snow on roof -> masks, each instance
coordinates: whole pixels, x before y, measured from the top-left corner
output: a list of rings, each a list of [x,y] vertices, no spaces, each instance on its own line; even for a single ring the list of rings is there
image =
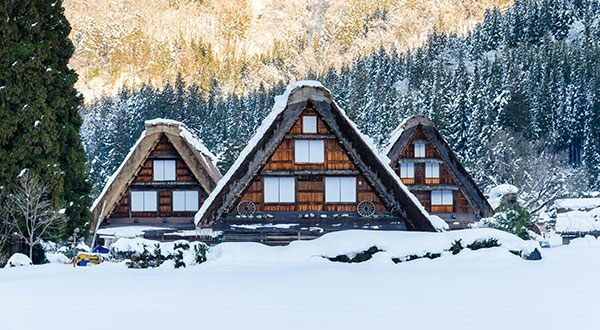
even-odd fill
[[[383,150],[382,149],[382,154],[387,155],[388,155],[391,150],[393,146],[396,142],[401,136],[404,132],[406,124],[410,117],[408,117],[403,120],[394,130],[390,135],[387,144]]]
[[[574,211],[557,214],[555,229],[558,232],[562,233],[585,232],[589,232],[600,231],[600,208],[597,208],[588,212],[578,211]]]
[[[244,160],[259,142],[267,130],[273,123],[279,114],[286,108],[290,94],[294,89],[302,87],[314,87],[323,88],[328,92],[330,91],[317,81],[306,80],[296,82],[288,85],[284,93],[275,97],[275,103],[270,114],[264,119],[261,125],[240,154],[233,165],[218,183],[216,187],[202,205],[200,209],[195,216],[195,221],[196,225],[200,222],[203,216],[216,197],[225,186],[240,166]],[[390,161],[388,157],[384,154],[379,153],[375,143],[370,137],[362,133],[354,122],[347,115],[346,111],[342,108],[332,99],[333,104],[339,109],[341,113],[353,129],[355,134],[361,138],[370,148],[377,157],[379,161],[390,175],[394,178],[401,188],[418,208],[425,217],[429,220],[429,215],[419,201],[407,188],[389,165]],[[444,229],[439,223],[430,221],[437,231],[443,231]]]
[[[554,202],[555,208],[564,209],[570,209],[574,210],[581,209],[590,209],[600,207],[600,198],[567,198],[565,199],[559,199]]]
[[[173,120],[168,119],[156,118],[156,119],[145,121],[145,127],[158,125],[177,126],[180,130],[180,136],[182,137],[191,145],[197,150],[203,154],[208,157],[215,166],[218,160],[216,156],[204,145],[203,141],[190,130],[186,125],[181,122]]]
[[[90,208],[91,211],[96,208],[97,204],[101,201],[116,177],[121,171],[127,162],[128,162],[132,155],[146,135],[146,131],[144,130],[138,139],[135,143],[130,149],[129,153],[126,156],[123,161],[114,173],[110,176],[106,182],[102,191],[96,199]]]

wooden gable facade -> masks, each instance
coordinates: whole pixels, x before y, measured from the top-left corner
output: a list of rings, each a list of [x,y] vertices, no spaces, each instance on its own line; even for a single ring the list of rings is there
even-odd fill
[[[437,130],[431,120],[421,114],[410,118],[398,128],[396,135],[390,142],[389,149],[387,153],[392,167],[400,179],[419,200],[428,212],[439,216],[447,222],[451,229],[459,229],[468,228],[469,224],[482,218],[493,215],[493,210],[486,199],[468,173],[461,164],[446,142]]]
[[[193,217],[221,177],[213,162],[213,156],[204,148],[197,149],[200,143],[183,124],[172,121],[155,120],[146,122],[146,130],[106,187],[91,209],[95,222],[93,228],[107,228],[127,226],[138,226],[161,227],[177,230],[194,229]]]
[[[380,161],[378,157],[332,100],[328,91],[321,87],[301,86],[287,91],[287,106],[270,122],[265,122],[259,130],[262,134],[253,138],[234,167],[227,173],[221,186],[212,193],[210,199],[196,217],[197,225],[201,227],[212,226],[214,230],[224,231],[224,240],[258,240],[269,243],[268,236],[313,237],[331,231],[355,228],[401,230],[434,230],[427,217],[394,177],[392,170]]]

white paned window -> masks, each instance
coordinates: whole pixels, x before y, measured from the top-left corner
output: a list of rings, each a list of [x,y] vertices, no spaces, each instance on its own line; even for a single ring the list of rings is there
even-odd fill
[[[414,146],[414,155],[415,153],[414,157],[417,158],[421,158],[425,157],[425,144],[423,143],[415,143]]]
[[[157,212],[157,191],[131,191],[131,212]]]
[[[315,116],[303,116],[303,133],[317,133],[317,117]]]
[[[176,181],[176,160],[153,160],[153,181]]]
[[[292,177],[264,177],[264,203],[295,203],[295,179]]]
[[[324,163],[324,140],[296,140],[294,144],[295,144],[295,163]]]
[[[331,203],[337,203],[341,202],[346,203],[352,203],[356,202],[356,177],[325,177],[325,198],[326,202]]]
[[[437,191],[432,191],[431,194],[431,201],[432,205],[453,205],[453,191],[449,190],[441,190]]]
[[[439,163],[426,163],[426,170],[425,177],[428,178],[439,178]]]
[[[198,191],[173,191],[172,195],[173,203],[173,211],[198,211]]]
[[[401,171],[401,178],[414,178],[414,163],[402,163],[401,165],[400,163]]]

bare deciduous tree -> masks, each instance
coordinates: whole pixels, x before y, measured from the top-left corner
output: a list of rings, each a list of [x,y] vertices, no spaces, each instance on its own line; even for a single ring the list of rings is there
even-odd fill
[[[10,240],[11,227],[10,222],[5,220],[9,218],[9,209],[7,201],[7,197],[4,191],[0,191],[0,265],[3,265],[6,261],[7,257],[4,251],[6,246]]]
[[[63,212],[56,210],[53,206],[48,196],[48,186],[40,181],[39,177],[29,171],[25,171],[19,178],[17,187],[14,192],[8,195],[10,217],[7,217],[8,224],[13,230],[16,237],[25,241],[29,248],[29,257],[33,258],[33,248],[40,238],[47,234],[49,229],[60,224],[64,219]]]

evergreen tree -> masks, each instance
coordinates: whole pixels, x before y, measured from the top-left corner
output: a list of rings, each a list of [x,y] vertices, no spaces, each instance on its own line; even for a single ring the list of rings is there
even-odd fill
[[[50,184],[50,195],[55,206],[66,202],[68,221],[62,230],[65,238],[69,235],[76,226],[87,232],[86,224],[89,219],[90,185],[86,180],[84,151],[78,132],[82,122],[78,109],[83,99],[73,87],[78,76],[67,64],[75,49],[68,38],[70,27],[60,0],[5,0],[0,5],[0,93],[0,186],[14,187],[18,175],[25,167],[38,174],[44,183]]]

